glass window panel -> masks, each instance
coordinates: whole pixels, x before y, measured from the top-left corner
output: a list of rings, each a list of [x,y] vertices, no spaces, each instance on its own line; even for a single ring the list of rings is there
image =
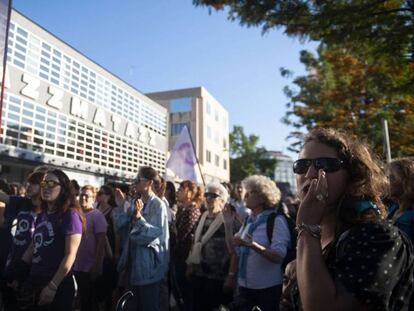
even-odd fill
[[[34,105],[28,102],[24,102],[24,106],[25,108],[34,109]]]
[[[14,121],[20,122],[19,121],[19,116],[11,113],[9,111],[8,116],[8,118]]]
[[[43,56],[47,59],[50,59],[50,53],[46,52],[47,51],[42,51],[41,54]]]
[[[16,41],[24,45],[25,47],[27,44],[27,40],[24,39],[19,36],[16,36]]]
[[[186,97],[182,98],[172,99],[170,102],[170,110],[172,113],[181,112],[187,112],[191,111],[191,104],[192,100],[191,97]]]
[[[26,53],[26,48],[17,43],[16,42],[15,47],[16,49],[23,53]]]
[[[44,122],[46,118],[45,117],[44,115],[36,114],[36,120],[39,121],[43,121]]]
[[[15,59],[14,58],[13,64],[14,64],[19,67],[24,69],[24,63],[22,63],[22,62]]]
[[[22,123],[26,125],[32,126],[33,122],[31,119],[25,118],[23,116],[22,121]]]
[[[50,45],[47,44],[43,42],[42,44],[42,48],[43,48],[48,51],[51,51],[51,49]]]
[[[9,106],[9,110],[17,113],[20,113],[20,107],[10,104]]]
[[[35,137],[33,141],[34,141],[34,143],[41,145],[43,144],[43,139],[36,137]]]

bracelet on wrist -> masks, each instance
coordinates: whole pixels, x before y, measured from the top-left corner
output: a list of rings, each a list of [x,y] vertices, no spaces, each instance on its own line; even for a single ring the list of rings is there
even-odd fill
[[[297,239],[298,240],[303,232],[305,231],[309,234],[314,238],[319,239],[321,238],[321,229],[320,225],[314,225],[306,224],[302,222],[303,223],[296,226],[296,231],[298,232]]]

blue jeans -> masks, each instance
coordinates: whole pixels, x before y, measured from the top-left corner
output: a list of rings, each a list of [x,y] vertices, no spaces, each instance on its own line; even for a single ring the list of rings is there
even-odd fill
[[[158,281],[158,282],[146,285],[136,286],[131,286],[131,291],[133,292],[134,296],[130,304],[128,305],[127,310],[132,311],[160,311],[160,287],[162,280]]]

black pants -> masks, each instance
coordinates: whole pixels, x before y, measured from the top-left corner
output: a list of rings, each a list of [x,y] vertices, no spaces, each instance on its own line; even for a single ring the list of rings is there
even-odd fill
[[[75,290],[74,285],[72,274],[66,276],[60,284],[56,292],[54,299],[51,304],[43,306],[36,305],[29,309],[31,311],[57,311],[55,310],[64,311],[72,311],[72,308]],[[32,277],[27,281],[31,283],[36,294],[36,301],[38,301],[40,294],[44,287],[50,282],[50,278]]]
[[[258,306],[262,311],[279,311],[279,304],[282,291],[282,285],[278,285],[269,288],[261,289],[250,289],[243,287],[239,287],[239,291],[240,295],[247,303],[247,310],[251,310],[254,306]]]
[[[214,280],[203,277],[199,277],[195,276],[192,281],[193,293],[193,311],[210,311],[218,307],[222,304],[225,305],[232,301],[232,293],[224,293],[223,288],[224,280]]]
[[[175,291],[174,294],[177,299],[181,299],[183,300],[178,302],[181,304],[181,310],[186,311],[192,311],[193,307],[192,287],[189,281],[186,276],[186,268],[187,266],[185,262],[180,260],[176,260],[173,267],[174,271],[172,272],[173,276],[174,287]]]
[[[95,282],[93,281],[89,272],[74,272],[74,273],[78,287],[78,293],[80,297],[80,311],[93,311],[98,310],[98,306],[96,298],[95,289]]]

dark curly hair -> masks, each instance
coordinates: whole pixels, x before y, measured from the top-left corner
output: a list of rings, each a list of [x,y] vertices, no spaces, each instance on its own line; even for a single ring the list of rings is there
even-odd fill
[[[313,128],[305,137],[304,144],[312,141],[324,144],[336,150],[338,157],[346,163],[345,169],[347,170],[349,177],[348,185],[345,191],[342,203],[339,208],[338,212],[341,221],[349,224],[356,223],[361,221],[374,220],[379,217],[374,211],[370,210],[360,215],[351,207],[353,201],[360,200],[370,200],[380,209],[380,218],[384,219],[387,214],[386,209],[380,198],[387,193],[388,187],[388,182],[380,163],[379,159],[373,154],[369,146],[348,133],[335,130],[331,128]]]

